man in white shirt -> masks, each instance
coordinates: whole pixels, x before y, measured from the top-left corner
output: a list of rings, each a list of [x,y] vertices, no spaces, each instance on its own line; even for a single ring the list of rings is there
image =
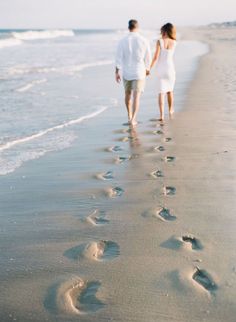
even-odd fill
[[[141,94],[144,90],[146,76],[149,75],[151,60],[151,52],[149,42],[143,37],[138,33],[139,27],[137,20],[130,20],[128,28],[129,28],[129,34],[120,41],[118,45],[116,57],[116,80],[119,84],[121,81],[121,71],[122,73],[125,91],[125,102],[127,109],[128,113],[128,117],[129,123],[133,125],[137,124],[136,118],[139,107],[139,103]],[[133,94],[133,104],[132,101],[132,92]]]

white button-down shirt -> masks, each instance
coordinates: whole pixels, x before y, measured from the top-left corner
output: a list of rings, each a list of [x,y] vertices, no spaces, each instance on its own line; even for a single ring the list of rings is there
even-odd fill
[[[146,75],[146,70],[150,70],[151,58],[151,53],[150,46],[148,40],[136,32],[131,32],[119,42],[117,50],[116,59],[116,67],[120,70],[122,70],[123,78],[126,80],[141,80],[145,79]]]

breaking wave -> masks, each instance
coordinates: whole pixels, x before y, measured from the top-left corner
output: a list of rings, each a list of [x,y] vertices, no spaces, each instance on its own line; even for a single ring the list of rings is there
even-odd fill
[[[59,37],[72,37],[75,35],[73,30],[43,30],[39,31],[21,31],[9,33],[10,37],[6,38],[0,39],[0,49],[15,46],[22,45],[25,41],[45,39],[51,39]]]
[[[12,35],[15,39],[27,41],[28,40],[46,39],[50,39],[60,37],[73,37],[74,35],[74,31],[72,30],[48,30],[34,31],[30,30],[32,31],[16,32],[12,32]]]

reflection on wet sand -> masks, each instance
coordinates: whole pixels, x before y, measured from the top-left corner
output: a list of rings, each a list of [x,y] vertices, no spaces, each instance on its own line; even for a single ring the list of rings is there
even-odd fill
[[[138,134],[137,129],[135,126],[131,125],[129,127],[129,132],[130,134],[129,139],[129,143],[131,151],[132,153],[133,151],[131,150],[138,148],[140,148],[142,145]]]

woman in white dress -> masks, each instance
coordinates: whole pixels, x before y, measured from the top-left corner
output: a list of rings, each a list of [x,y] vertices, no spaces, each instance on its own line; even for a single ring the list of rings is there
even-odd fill
[[[169,113],[173,114],[174,110],[173,103],[174,99],[173,94],[174,87],[176,78],[175,69],[173,58],[176,46],[176,29],[170,22],[161,27],[161,39],[157,41],[156,49],[151,65],[151,69],[157,61],[157,73],[158,77],[157,82],[157,87],[158,99],[160,111],[160,121],[164,121],[164,104],[165,96],[167,93],[167,97],[169,109]]]

